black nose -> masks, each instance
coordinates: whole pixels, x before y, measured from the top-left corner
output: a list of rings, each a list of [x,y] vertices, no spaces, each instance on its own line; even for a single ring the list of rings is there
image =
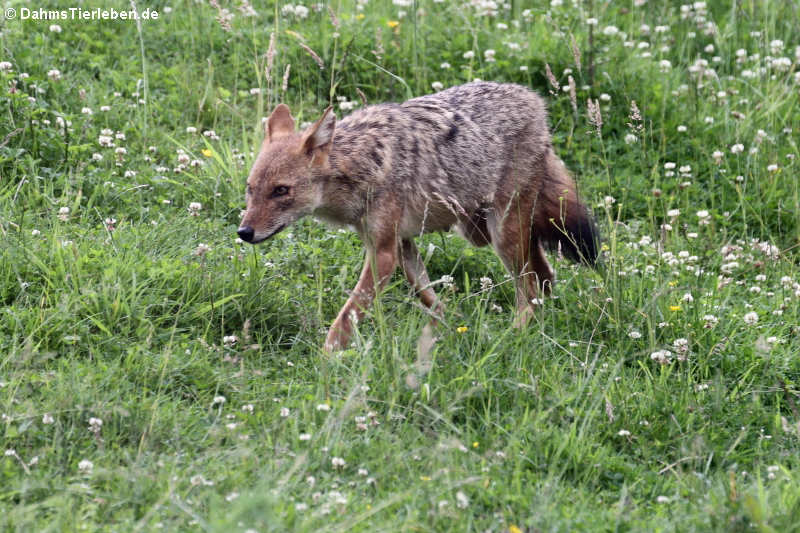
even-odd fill
[[[239,236],[243,241],[248,242],[252,242],[255,232],[253,228],[249,226],[244,226],[239,228],[237,232]]]

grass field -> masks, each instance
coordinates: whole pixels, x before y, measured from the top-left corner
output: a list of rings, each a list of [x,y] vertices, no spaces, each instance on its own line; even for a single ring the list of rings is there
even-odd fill
[[[311,4],[184,1],[147,4],[159,17],[139,21],[46,18],[27,2],[7,0],[0,33],[0,446],[0,529],[7,531],[260,531],[799,531],[800,527],[800,156],[800,28],[797,2],[747,0],[680,3],[648,1],[459,2],[358,0]],[[299,123],[311,122],[331,102],[340,117],[368,102],[398,101],[475,79],[520,82],[547,97],[556,149],[573,173],[604,234],[601,266],[595,271],[552,257],[559,281],[526,330],[512,329],[514,287],[495,255],[451,235],[430,235],[417,240],[447,312],[435,330],[399,273],[363,322],[352,348],[330,357],[321,350],[325,332],[357,279],[364,253],[356,235],[307,219],[256,248],[235,241],[247,173],[262,139],[262,118],[280,101],[288,103]],[[130,9],[128,2],[74,3],[57,0],[43,9]]]

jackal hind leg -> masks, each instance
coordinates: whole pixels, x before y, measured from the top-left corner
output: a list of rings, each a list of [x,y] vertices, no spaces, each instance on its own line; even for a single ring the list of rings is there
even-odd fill
[[[495,204],[495,216],[490,219],[489,229],[492,235],[492,243],[496,252],[515,281],[516,303],[516,314],[514,327],[524,327],[534,314],[534,303],[538,293],[537,286],[537,275],[531,255],[532,249],[531,233],[533,201],[526,196],[512,192],[510,200],[499,197]]]

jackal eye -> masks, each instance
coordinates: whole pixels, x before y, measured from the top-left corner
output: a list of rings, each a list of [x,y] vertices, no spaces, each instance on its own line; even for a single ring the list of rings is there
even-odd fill
[[[289,187],[285,186],[276,186],[273,190],[270,196],[274,198],[288,194],[289,190]]]

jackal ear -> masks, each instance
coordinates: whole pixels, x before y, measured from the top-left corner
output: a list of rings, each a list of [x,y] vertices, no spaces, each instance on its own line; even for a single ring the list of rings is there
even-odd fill
[[[274,109],[267,122],[266,132],[268,141],[272,141],[276,139],[290,135],[294,132],[295,122],[291,115],[289,107],[282,103]]]
[[[310,152],[316,149],[329,150],[333,139],[335,128],[336,117],[332,110],[332,107],[329,106],[318,121],[308,129],[304,136],[303,145],[305,151]]]

